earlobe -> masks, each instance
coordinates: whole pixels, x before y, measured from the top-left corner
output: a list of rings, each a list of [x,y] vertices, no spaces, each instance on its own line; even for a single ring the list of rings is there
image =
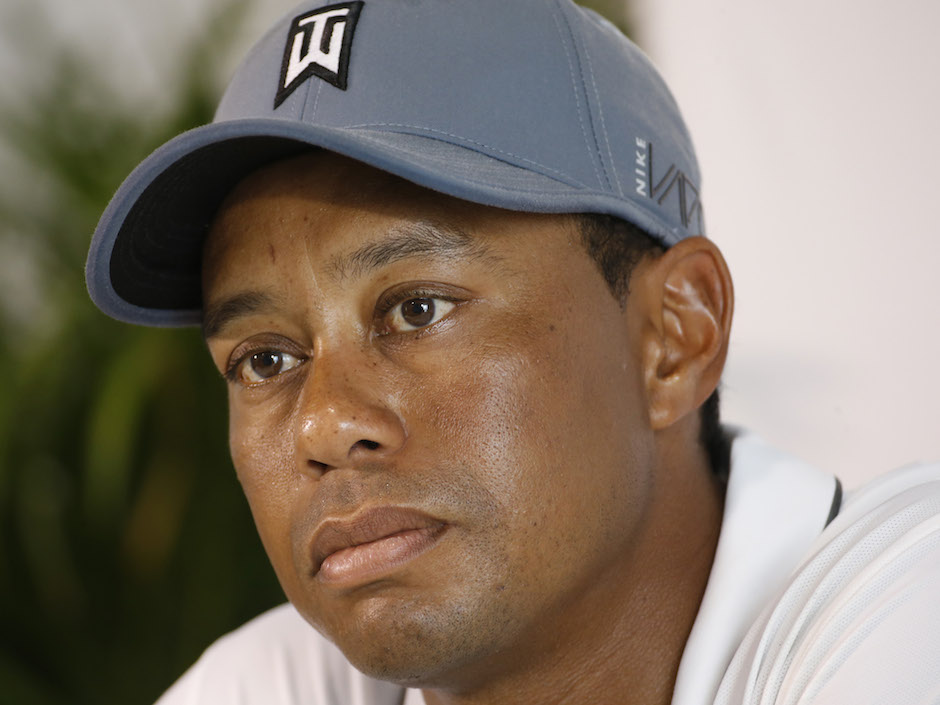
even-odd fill
[[[694,237],[676,244],[651,265],[643,281],[649,316],[649,326],[644,344],[644,371],[651,427],[655,430],[664,429],[696,410],[716,388],[721,376],[727,352],[733,309],[733,286],[728,268],[718,248],[706,238]]]

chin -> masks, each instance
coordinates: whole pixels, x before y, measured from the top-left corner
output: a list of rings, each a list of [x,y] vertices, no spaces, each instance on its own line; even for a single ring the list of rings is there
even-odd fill
[[[352,665],[368,676],[410,687],[455,687],[477,666],[501,651],[501,645],[507,633],[506,626],[509,621],[494,601],[481,609],[470,608],[457,602],[434,606],[397,603],[393,606],[383,599],[371,599],[358,606],[356,618],[343,635],[326,634],[343,652]]]

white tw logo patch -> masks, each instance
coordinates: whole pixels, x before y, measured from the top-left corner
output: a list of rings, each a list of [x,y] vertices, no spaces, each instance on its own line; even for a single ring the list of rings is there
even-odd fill
[[[347,77],[352,39],[357,21],[363,5],[362,0],[323,7],[294,19],[289,32],[282,65],[280,81],[274,105],[275,109],[300,85],[312,76],[316,76],[343,90],[347,88]]]

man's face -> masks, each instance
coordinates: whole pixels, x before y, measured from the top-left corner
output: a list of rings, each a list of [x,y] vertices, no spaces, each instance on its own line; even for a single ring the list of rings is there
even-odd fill
[[[603,628],[608,607],[630,583],[632,552],[650,501],[652,448],[630,306],[620,307],[584,250],[572,218],[523,214],[478,206],[427,191],[354,162],[320,152],[269,167],[244,181],[220,211],[205,250],[204,283],[209,348],[216,365],[228,375],[232,457],[267,552],[290,602],[359,668],[379,678],[431,686],[469,684],[479,675],[543,658],[579,628]]]

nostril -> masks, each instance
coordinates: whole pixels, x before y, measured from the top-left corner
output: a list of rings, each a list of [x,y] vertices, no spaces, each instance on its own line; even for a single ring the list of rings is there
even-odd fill
[[[378,449],[380,444],[374,441],[363,439],[359,441],[355,445],[363,447],[368,450],[373,451]]]

